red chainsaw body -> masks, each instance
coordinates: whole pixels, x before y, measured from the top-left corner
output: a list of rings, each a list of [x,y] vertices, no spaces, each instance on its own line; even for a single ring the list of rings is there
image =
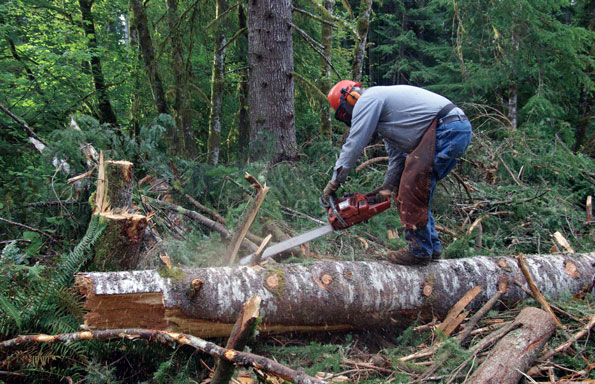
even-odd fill
[[[363,221],[367,220],[376,215],[388,209],[391,205],[390,198],[383,199],[382,201],[376,201],[376,196],[369,196],[359,193],[355,193],[344,197],[335,201],[335,207],[338,214],[347,225],[343,224],[331,207],[328,211],[328,220],[335,230],[340,230],[348,228]]]

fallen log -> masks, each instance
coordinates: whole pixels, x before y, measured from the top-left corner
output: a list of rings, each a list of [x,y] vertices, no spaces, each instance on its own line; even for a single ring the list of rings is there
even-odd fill
[[[262,301],[260,314],[263,322],[259,331],[266,333],[295,331],[339,330],[380,326],[408,325],[420,315],[422,319],[445,315],[451,307],[473,287],[480,286],[482,291],[470,305],[469,310],[477,309],[495,294],[504,279],[510,282],[521,279],[521,273],[514,257],[477,257],[441,260],[424,267],[408,267],[382,262],[340,262],[324,261],[308,264],[281,264],[247,267],[172,269],[162,273],[153,270],[103,273],[82,273],[77,276],[76,284],[85,297],[85,324],[91,328],[120,328],[137,327],[172,330],[190,333],[202,337],[228,336],[243,304],[252,296],[260,296]],[[534,277],[536,285],[544,295],[555,298],[568,292],[573,293],[590,284],[595,271],[595,252],[586,254],[526,256],[526,266]],[[501,300],[518,301],[528,297],[527,293],[514,284],[508,284],[508,289]]]
[[[514,384],[518,383],[523,374],[532,364],[556,329],[556,323],[549,313],[537,308],[529,307],[522,310],[514,322],[522,325],[518,329],[512,331],[502,338],[490,352],[485,360],[469,379],[468,383],[481,384],[487,383]]]

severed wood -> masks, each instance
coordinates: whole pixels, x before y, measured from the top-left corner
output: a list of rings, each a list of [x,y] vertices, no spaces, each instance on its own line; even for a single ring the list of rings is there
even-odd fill
[[[261,297],[251,297],[243,306],[229,338],[225,348],[241,351],[245,348],[249,340],[253,338],[255,334],[258,320],[261,301]],[[225,384],[229,382],[234,372],[234,365],[230,362],[223,360],[218,360],[216,369],[210,382],[212,384]]]
[[[99,214],[101,223],[106,223],[106,228],[94,244],[94,251],[93,266],[94,270],[107,271],[131,270],[136,269],[140,261],[140,247],[145,229],[148,225],[148,218],[144,215],[129,213],[120,213],[104,212]]]
[[[76,283],[85,298],[85,324],[93,329],[138,327],[182,331],[202,337],[215,337],[228,336],[242,306],[252,296],[262,296],[261,316],[263,323],[260,329],[262,333],[277,333],[291,331],[327,331],[366,328],[391,325],[409,325],[419,316],[420,322],[433,315],[444,317],[451,307],[473,287],[480,286],[483,290],[469,306],[468,310],[476,310],[499,290],[500,280],[515,281],[521,273],[514,257],[476,257],[442,260],[423,267],[395,265],[387,262],[349,262],[321,261],[308,264],[279,264],[250,267],[192,268],[185,269],[173,268],[175,279],[160,275],[156,270],[103,273],[82,273],[77,276]],[[590,283],[595,271],[595,252],[569,255],[538,255],[526,256],[525,263],[540,291],[553,299],[563,294],[577,292]],[[516,301],[526,299],[529,294],[511,283],[501,300]],[[199,291],[191,296],[192,282],[195,278],[204,281]],[[430,281],[434,288],[428,297],[423,292],[423,286]],[[570,262],[575,266],[571,276],[566,267]]]
[[[437,329],[443,332],[446,337],[450,336],[453,331],[457,328],[464,319],[469,312],[461,313],[467,306],[482,290],[480,286],[475,286],[464,295],[450,310],[447,315],[445,319],[441,324],[437,326]]]
[[[571,246],[567,239],[558,231],[552,235],[552,239],[556,247],[557,248],[561,251],[565,253],[575,253],[574,249]]]
[[[561,322],[554,313],[551,307],[535,283],[533,277],[531,273],[527,268],[525,261],[525,257],[522,255],[517,256],[517,262],[520,269],[527,282],[532,293],[534,297],[551,316],[558,327],[563,327]]]
[[[501,297],[504,291],[498,290],[473,316],[465,325],[464,329],[456,338],[457,342],[460,344],[464,342],[466,338],[470,335],[473,329],[481,318],[488,312]]]
[[[549,313],[537,308],[529,307],[522,310],[514,321],[522,326],[504,336],[489,353],[486,359],[473,374],[467,382],[471,384],[488,383],[513,384],[518,383],[524,372],[528,370],[556,329],[556,325]]]
[[[100,152],[96,190],[94,198],[93,210],[93,214],[97,214],[109,211],[109,202],[107,192],[107,185],[105,173],[105,167],[104,154],[102,150]]]
[[[254,253],[250,261],[250,265],[252,266],[257,265],[260,263],[262,254],[267,246],[272,237],[272,234],[269,234],[262,242],[259,247],[257,251]]]
[[[0,348],[10,348],[33,343],[56,343],[60,342],[69,343],[94,339],[99,340],[126,339],[130,340],[141,339],[153,342],[158,342],[166,344],[175,343],[182,345],[188,345],[220,359],[239,366],[255,368],[294,383],[309,384],[325,382],[301,372],[293,370],[274,361],[264,357],[231,349],[227,349],[213,343],[188,334],[146,329],[113,329],[115,330],[87,331],[54,335],[48,335],[42,334],[21,336],[0,342]]]
[[[265,185],[264,187],[250,174],[246,173],[245,177],[258,191],[256,196],[248,208],[248,212],[241,221],[238,228],[234,234],[226,254],[225,261],[225,265],[231,265],[237,263],[237,257],[240,247],[240,246],[257,215],[261,205],[265,198],[270,188]]]

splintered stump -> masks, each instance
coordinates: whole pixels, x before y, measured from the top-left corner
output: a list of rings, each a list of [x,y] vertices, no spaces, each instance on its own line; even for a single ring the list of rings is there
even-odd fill
[[[135,269],[139,262],[139,251],[144,231],[148,223],[146,216],[130,213],[115,213],[107,212],[99,214],[101,222],[107,225],[101,236],[96,242],[94,246],[94,252],[93,267],[97,270],[106,271],[129,270]]]
[[[527,298],[525,291],[512,282],[524,280],[514,257],[477,257],[443,260],[424,267],[406,267],[383,262],[319,262],[308,264],[281,264],[247,267],[180,269],[101,273],[84,273],[77,276],[77,285],[86,298],[85,324],[94,329],[139,327],[186,332],[202,337],[228,336],[243,304],[252,296],[260,296],[262,300],[260,312],[262,319],[261,332],[270,333],[294,331],[340,330],[383,326],[408,325],[417,318],[430,319],[433,315],[442,316],[473,287],[479,286],[482,290],[468,306],[470,310],[478,308],[495,294],[503,280],[508,280],[508,291],[502,296],[502,300],[515,301]],[[534,278],[536,285],[544,295],[554,298],[563,294],[577,292],[591,283],[595,270],[595,253],[569,255],[526,256],[526,264]]]
[[[133,183],[133,163],[126,161],[112,161],[110,160],[105,162],[105,178],[107,186],[106,191],[111,210],[115,212],[124,211],[129,211],[131,207]]]
[[[542,350],[546,343],[553,334],[556,328],[555,321],[549,313],[537,308],[529,307],[522,310],[514,321],[521,327],[513,330],[501,339],[491,351],[483,362],[467,382],[471,384],[484,384],[488,383],[501,384],[517,384],[522,376],[530,367]]]
[[[132,187],[133,182],[132,173],[133,164],[126,161],[105,161],[101,150],[93,214],[99,216],[100,222],[106,224],[106,228],[95,243],[94,248],[93,269],[104,271],[127,270],[135,269],[138,265],[140,245],[144,231],[148,224],[148,218],[139,214],[131,213]]]

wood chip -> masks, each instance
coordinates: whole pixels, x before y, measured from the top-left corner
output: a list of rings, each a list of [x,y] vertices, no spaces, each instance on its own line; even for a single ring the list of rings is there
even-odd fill
[[[575,252],[568,241],[567,242],[566,238],[558,231],[552,235],[553,241],[557,248],[563,250],[563,253],[575,253]]]

